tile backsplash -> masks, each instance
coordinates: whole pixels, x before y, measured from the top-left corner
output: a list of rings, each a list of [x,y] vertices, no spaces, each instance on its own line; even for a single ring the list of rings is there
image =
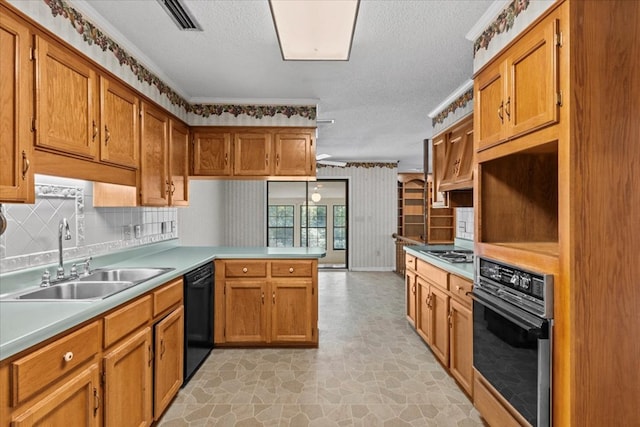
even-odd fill
[[[456,237],[473,241],[474,237],[474,208],[456,208]]]
[[[93,184],[87,181],[36,175],[36,202],[32,204],[3,204],[1,208],[7,219],[7,230],[0,238],[0,272],[4,273],[24,268],[56,263],[58,254],[58,229],[61,218],[67,218],[71,232],[71,240],[63,240],[64,259],[69,261],[88,256],[102,254],[116,250],[172,239],[178,237],[177,216],[177,208],[93,208]],[[136,234],[137,225],[140,231]]]

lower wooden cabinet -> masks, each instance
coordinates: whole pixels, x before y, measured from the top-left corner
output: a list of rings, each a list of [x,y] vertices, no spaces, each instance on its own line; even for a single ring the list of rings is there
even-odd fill
[[[104,421],[104,426],[149,426],[152,421],[152,376],[153,372],[152,339],[151,328],[147,327],[134,334],[105,355],[103,362],[104,376],[104,400],[105,404]]]
[[[219,345],[317,345],[317,260],[216,260],[216,318],[215,343]]]
[[[183,382],[184,331],[184,308],[180,306],[156,324],[154,328],[155,332],[154,391],[154,420],[158,420],[179,390]]]
[[[13,417],[11,425],[15,427],[48,426],[79,426],[92,427],[100,425],[100,409],[101,401],[98,363],[94,363],[76,374],[72,375],[60,385],[51,388],[50,392],[44,393],[42,399],[36,399],[34,403],[29,405]]]
[[[473,285],[470,281],[449,273],[420,259],[415,262],[412,255],[407,254],[407,268],[405,277],[407,297],[407,313],[415,313],[413,317],[408,315],[408,319],[436,357],[469,395],[473,393],[473,350],[472,346],[473,334],[472,301],[467,295]]]
[[[177,393],[183,381],[184,319],[182,279],[178,278],[138,298],[94,319],[89,323],[69,333],[64,333],[52,341],[23,355],[0,363],[0,427],[11,426],[149,426],[159,419]]]

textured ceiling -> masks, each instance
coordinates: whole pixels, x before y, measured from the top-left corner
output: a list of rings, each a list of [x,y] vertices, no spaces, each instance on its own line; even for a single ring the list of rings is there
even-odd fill
[[[203,28],[204,32],[185,32],[179,30],[155,0],[105,0],[84,2],[70,0],[99,24],[106,19],[112,28],[105,28],[115,39],[131,49],[133,54],[179,93],[192,102],[263,103],[318,103],[318,119],[335,119],[335,124],[318,124],[318,153],[332,154],[331,160],[367,161],[400,161],[399,169],[404,172],[422,167],[422,140],[432,136],[431,121],[426,115],[472,75],[472,43],[464,36],[488,8],[493,0],[429,0],[419,1],[397,0],[361,0],[349,62],[286,62],[282,60],[267,0],[188,0],[184,2]]]

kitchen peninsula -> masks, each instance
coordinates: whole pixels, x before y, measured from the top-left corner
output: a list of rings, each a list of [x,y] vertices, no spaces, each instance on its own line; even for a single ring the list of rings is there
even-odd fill
[[[261,345],[317,346],[317,259],[324,256],[324,250],[313,248],[216,247],[178,246],[177,239],[98,257],[92,261],[92,268],[109,267],[119,268],[160,267],[173,269],[168,272],[103,299],[91,300],[12,300],[11,295],[25,288],[37,288],[43,267],[5,274],[1,279],[0,323],[0,426],[9,425],[9,421],[22,422],[46,420],[64,413],[71,419],[90,418],[96,426],[104,412],[104,418],[125,416],[148,421],[159,418],[182,384],[182,329],[183,309],[182,276],[197,267],[214,261],[217,269],[216,277],[248,274],[255,277],[254,268],[262,266],[265,274],[261,281],[273,291],[267,300],[274,308],[263,308],[266,299],[258,292],[258,301],[231,299],[232,292],[216,289],[215,310],[233,302],[235,319],[241,321],[239,314],[256,317],[252,310],[272,313],[267,325],[274,325]],[[281,306],[288,306],[304,292],[305,311],[294,311],[305,319],[291,317],[291,310],[277,310]],[[127,387],[141,401],[124,402],[117,387]],[[291,330],[298,332],[300,325],[309,325],[309,333],[286,336],[286,321],[290,321]],[[81,414],[67,405],[68,398],[84,408]],[[235,330],[231,321],[226,315],[226,328]],[[284,288],[283,302],[279,307],[280,288]],[[144,392],[134,393],[138,384]],[[175,374],[171,381],[164,377]]]

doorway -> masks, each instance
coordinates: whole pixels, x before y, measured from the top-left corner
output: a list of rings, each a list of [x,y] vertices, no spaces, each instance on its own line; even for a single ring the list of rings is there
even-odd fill
[[[348,179],[319,179],[311,182],[285,181],[267,181],[267,245],[271,247],[319,247],[325,249],[327,255],[319,260],[319,268],[348,269]]]

